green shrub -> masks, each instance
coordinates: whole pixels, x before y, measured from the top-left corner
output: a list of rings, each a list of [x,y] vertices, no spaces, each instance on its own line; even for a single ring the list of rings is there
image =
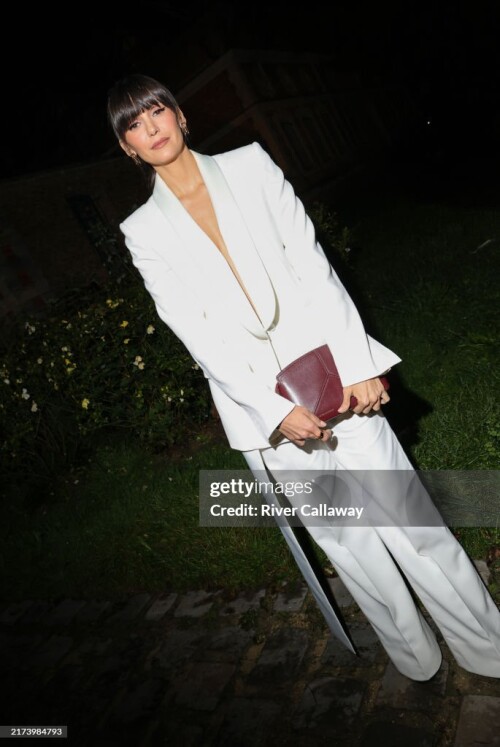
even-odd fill
[[[339,222],[337,213],[331,210],[326,203],[319,201],[315,201],[307,208],[307,212],[314,224],[316,232],[316,236],[335,268],[338,268],[338,259],[342,263],[348,266],[352,266],[352,246],[351,248],[352,237],[350,229],[344,225],[342,228]]]
[[[105,288],[83,291],[78,294],[78,309],[71,296],[57,302],[47,316],[20,321],[11,328],[7,339],[2,343],[0,374],[0,420],[3,475],[23,475],[31,471],[40,476],[57,473],[62,464],[70,465],[76,458],[80,448],[90,443],[95,433],[104,429],[127,429],[131,435],[155,450],[161,450],[183,440],[192,429],[209,417],[211,400],[205,378],[182,344],[157,316],[153,303],[139,278],[125,284],[111,283]]]

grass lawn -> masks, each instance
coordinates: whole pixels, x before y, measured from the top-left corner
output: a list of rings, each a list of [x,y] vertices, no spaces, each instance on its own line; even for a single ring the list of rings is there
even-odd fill
[[[415,466],[424,470],[498,470],[500,452],[500,420],[498,351],[500,210],[495,207],[467,206],[402,196],[397,190],[386,190],[334,208],[354,234],[353,265],[342,274],[364,317],[369,332],[398,353],[403,361],[391,372],[392,400],[385,410]],[[189,458],[181,461],[175,454],[151,455],[131,438],[104,436],[96,443],[89,461],[62,477],[53,500],[30,510],[13,500],[4,504],[0,514],[2,551],[0,570],[0,587],[4,599],[115,596],[128,591],[201,588],[238,589],[273,584],[300,576],[278,528],[203,528],[198,526],[198,469],[245,469],[241,455],[230,450],[221,437],[200,437]],[[485,557],[493,546],[500,544],[499,528],[455,528],[462,542],[473,557]]]
[[[75,596],[113,597],[129,591],[202,588],[245,588],[278,581],[289,576],[292,565],[278,529],[200,527],[198,516],[198,469],[240,469],[245,466],[240,455],[217,443],[206,444],[194,449],[189,459],[170,461],[162,456],[152,456],[133,443],[113,438],[99,446],[84,469],[67,475],[64,499],[49,506],[39,506],[28,519],[26,512],[11,510],[2,516],[2,589],[8,598]]]

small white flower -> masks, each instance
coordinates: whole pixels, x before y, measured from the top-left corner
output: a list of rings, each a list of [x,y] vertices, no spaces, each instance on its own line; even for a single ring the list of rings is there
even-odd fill
[[[3,379],[4,383],[8,385],[9,383],[10,385],[10,380],[8,378],[4,378],[6,379]]]
[[[37,360],[38,365],[39,364],[42,364],[43,362],[43,358],[39,357]]]
[[[147,328],[146,331],[148,335],[153,334],[155,330],[155,328],[154,326],[150,324]]]
[[[37,402],[33,402],[31,408],[31,412],[36,412],[38,411],[38,407],[36,403]]]
[[[26,388],[23,388],[22,392],[21,397],[26,400],[30,399],[30,394],[28,393]]]

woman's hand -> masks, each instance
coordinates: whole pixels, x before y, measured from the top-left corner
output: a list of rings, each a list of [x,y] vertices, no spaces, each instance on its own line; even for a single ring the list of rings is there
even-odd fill
[[[376,411],[380,410],[381,405],[387,403],[390,399],[389,395],[378,377],[370,379],[343,388],[344,394],[344,399],[338,413],[344,413],[349,409],[351,396],[357,397],[357,405],[353,408],[353,412],[357,414],[367,414],[372,410]]]
[[[287,415],[278,427],[278,430],[287,438],[300,446],[304,445],[306,439],[311,439],[327,441],[331,438],[332,433],[331,429],[325,429],[326,423],[319,418],[306,408],[302,406],[296,405],[292,411]]]

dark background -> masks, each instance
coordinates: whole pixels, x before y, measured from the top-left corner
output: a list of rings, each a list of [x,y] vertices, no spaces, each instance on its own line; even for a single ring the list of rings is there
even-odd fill
[[[189,0],[185,2],[153,2],[116,6],[111,14],[109,5],[62,6],[57,12],[46,5],[36,18],[31,10],[17,10],[18,19],[5,26],[2,50],[3,112],[1,124],[0,177],[5,178],[90,161],[118,153],[105,117],[106,92],[115,79],[135,70],[162,79],[174,92],[183,82],[179,73],[183,56],[189,55],[189,30],[203,26],[205,50],[214,61],[228,48],[273,49],[317,52],[333,55],[339,71],[358,71],[367,81],[398,82],[407,86],[422,110],[422,126],[427,127],[434,147],[452,161],[475,158],[487,175],[498,159],[500,134],[500,45],[499,2],[435,2],[407,0],[396,2],[368,3],[340,1],[327,4],[309,0],[291,8],[290,2],[257,0],[243,5],[221,0],[212,3]],[[104,11],[111,16],[105,26],[100,24]]]

